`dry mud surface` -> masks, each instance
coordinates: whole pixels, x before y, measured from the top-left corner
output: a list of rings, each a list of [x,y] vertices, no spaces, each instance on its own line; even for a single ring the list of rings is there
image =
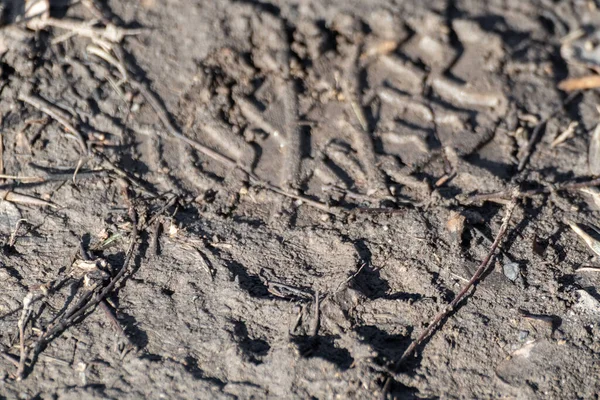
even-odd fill
[[[565,221],[598,226],[595,197],[577,190],[555,191],[556,184],[591,180],[587,151],[598,117],[599,91],[588,90],[569,97],[556,86],[564,78],[589,74],[595,41],[580,42],[600,28],[599,3],[592,0],[488,1],[149,0],[85,1],[70,5],[68,1],[51,1],[50,22],[35,31],[16,21],[18,1],[4,1],[0,34],[0,130],[3,147],[0,216],[0,397],[9,399],[142,398],[288,398],[292,399],[379,398],[389,378],[389,398],[594,398],[599,391],[600,279],[592,252]],[[486,256],[502,222],[507,198],[469,202],[469,196],[515,188],[546,190],[545,194],[521,198],[502,243],[477,287],[412,355],[398,364],[403,352],[462,289]],[[550,145],[573,121],[579,123],[565,143]],[[97,29],[91,33],[59,25],[62,20]],[[121,41],[105,27],[131,29]]]

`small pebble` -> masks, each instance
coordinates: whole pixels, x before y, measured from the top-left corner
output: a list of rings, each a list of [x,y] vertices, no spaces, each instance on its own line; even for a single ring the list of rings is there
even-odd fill
[[[529,332],[525,330],[520,330],[519,333],[518,339],[520,342],[524,342],[527,338],[529,336]]]
[[[504,275],[511,281],[514,282],[518,279],[520,270],[519,268],[519,264],[517,263],[512,262],[504,265],[503,268]]]

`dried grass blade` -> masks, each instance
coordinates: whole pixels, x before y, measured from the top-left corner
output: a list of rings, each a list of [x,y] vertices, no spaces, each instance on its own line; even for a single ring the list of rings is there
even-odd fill
[[[567,221],[567,222],[571,228],[576,234],[582,238],[587,245],[596,255],[600,256],[600,242],[583,230],[575,223],[571,221]]]
[[[589,89],[600,88],[600,75],[588,75],[588,76],[566,79],[562,81],[557,85],[559,89],[567,92],[579,90],[584,90]]]

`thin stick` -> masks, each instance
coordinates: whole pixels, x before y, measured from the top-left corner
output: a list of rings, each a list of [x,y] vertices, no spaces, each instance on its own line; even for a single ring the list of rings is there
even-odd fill
[[[271,280],[261,272],[259,275],[264,280],[267,287],[268,292],[278,297],[289,298],[295,296],[301,299],[313,299],[314,301],[314,296],[307,292],[301,289],[295,287]]]
[[[25,328],[29,320],[31,313],[31,308],[33,293],[29,292],[25,297],[23,301],[23,307],[21,316],[18,322],[19,335],[20,355],[18,366],[16,374],[16,380],[18,381],[22,380],[25,369],[25,364],[27,357],[27,352],[25,344]]]
[[[284,107],[285,129],[285,142],[282,173],[282,176],[285,187],[298,187],[302,158],[301,134],[300,127],[298,123],[298,95],[295,82],[288,77],[286,81],[281,84],[285,91],[282,95]]]
[[[4,352],[0,352],[0,356],[1,356],[6,360],[12,363],[15,367],[19,368],[20,365],[18,360],[12,355]]]
[[[87,52],[96,56],[104,60],[115,67],[121,75],[121,81],[116,85],[120,87],[120,83],[128,81],[128,76],[127,71],[123,64],[118,60],[100,47],[92,45],[88,45],[86,49]]]
[[[309,198],[309,197],[302,195],[288,192],[278,187],[260,179],[253,174],[249,174],[249,177],[253,180],[256,185],[266,188],[273,192],[302,202],[313,207],[321,210],[330,214],[337,215],[342,213],[342,210],[340,208],[331,206]]]
[[[436,315],[425,330],[421,333],[417,339],[412,342],[402,355],[396,365],[396,370],[428,337],[434,333],[442,321],[455,311],[457,306],[467,295],[474,285],[476,285],[481,277],[487,270],[494,254],[504,237],[506,233],[516,206],[518,202],[518,191],[515,192],[510,203],[506,208],[506,213],[504,217],[499,231],[487,254],[469,281],[449,304],[440,312]],[[384,386],[382,395],[382,399],[386,398],[392,383],[392,378],[388,377]]]
[[[7,174],[0,174],[0,179],[4,180],[6,179],[19,181],[23,182],[27,181],[28,182],[42,182],[46,179],[44,177],[28,176],[9,175]]]
[[[60,281],[52,281],[46,286],[49,286],[47,294],[42,294],[34,296],[31,300],[30,305],[32,305],[38,301],[46,297],[50,294],[55,292],[61,288],[71,278],[65,278]],[[2,320],[14,314],[15,314],[23,309],[23,305],[22,304],[0,316],[0,320]]]
[[[600,268],[596,267],[582,267],[575,270],[576,273],[585,272],[600,272]]]
[[[117,175],[122,177],[140,189],[153,196],[157,196],[158,192],[148,183],[142,179],[136,177],[132,174],[124,170],[115,164],[104,154],[98,151],[94,151],[94,153],[107,164],[109,169]]]
[[[130,339],[127,335],[124,330],[121,326],[113,310],[106,299],[102,299],[99,304],[100,307],[103,311],[111,324],[115,329],[119,335],[126,339],[129,347],[134,347]],[[88,253],[84,246],[83,241],[80,241],[80,253],[82,257],[85,261],[91,261],[91,258]]]
[[[147,29],[130,29],[118,27],[112,24],[108,24],[106,27],[100,28],[89,26],[87,22],[69,19],[62,19],[49,18],[36,21],[37,28],[42,29],[46,27],[54,27],[70,31],[78,35],[94,39],[104,39],[114,43],[119,43],[127,36],[134,35],[138,35],[147,31]]]
[[[343,285],[347,284],[359,275],[366,265],[366,264],[364,261],[360,266],[357,271],[350,275],[348,278],[341,282],[340,283],[337,287],[334,293],[338,293]]]
[[[216,272],[211,266],[208,259],[207,259],[205,255],[200,249],[196,248],[194,248],[196,251],[199,257],[200,263],[203,269],[208,273],[211,278],[211,280],[214,280],[214,277]]]
[[[95,288],[86,293],[69,312],[66,312],[59,322],[46,328],[37,341],[33,351],[33,358],[35,359],[45,345],[56,335],[76,322],[78,318],[85,314],[86,311],[102,302],[115,287],[128,270],[129,263],[131,262],[138,238],[138,224],[137,215],[132,206],[129,213],[132,220],[133,229],[131,235],[131,239],[122,268],[100,292],[95,293]]]
[[[137,217],[135,210],[130,210],[130,215],[132,219],[133,230],[131,236],[131,240],[126,256],[123,266],[119,272],[109,283],[97,297],[95,301],[98,302],[105,298],[114,288],[119,281],[124,275],[128,270],[128,266],[133,256],[136,244],[138,238]]]
[[[173,195],[170,199],[168,199],[164,205],[150,218],[142,228],[143,229],[145,229],[150,226],[159,218],[171,207],[175,205],[179,199],[177,195]]]
[[[87,160],[83,161],[85,160],[81,158],[79,159],[72,177],[72,180],[73,184],[76,184],[76,178],[78,173],[80,169],[84,164]]]
[[[184,142],[200,151],[204,154],[229,167],[234,167],[237,165],[236,161],[221,154],[189,138],[181,133],[172,123],[169,116],[157,97],[152,91],[148,89],[146,85],[131,78],[128,83],[138,90],[154,110],[162,123],[172,136]]]
[[[353,147],[357,152],[361,163],[365,169],[368,177],[369,191],[376,192],[382,191],[385,192],[387,191],[384,177],[383,176],[377,165],[377,159],[372,136],[370,132],[364,111],[358,102],[356,93],[349,88],[347,82],[344,86],[344,93],[347,96],[360,124],[360,128],[356,128],[352,123],[344,123],[343,129],[349,131],[350,136],[352,137]]]
[[[529,190],[522,191],[518,194],[518,198],[529,198],[538,195],[551,193],[553,191],[572,191],[584,188],[600,186],[600,178],[594,179],[582,182],[564,182],[551,187],[547,186]],[[482,201],[505,200],[509,199],[511,195],[510,190],[496,192],[477,194],[464,198],[460,202],[464,204],[469,204]]]
[[[122,327],[115,314],[113,310],[106,299],[102,299],[99,304],[100,307],[103,311],[113,327],[114,327],[118,334],[126,340],[128,349],[132,349],[135,348],[135,344],[131,340]]]
[[[159,256],[160,254],[159,242],[159,238],[162,228],[162,222],[157,220],[154,226],[153,233],[152,231],[151,247],[154,256]]]
[[[28,104],[51,117],[62,125],[66,130],[70,132],[76,137],[83,152],[87,154],[88,150],[85,139],[82,133],[77,130],[69,121],[65,114],[66,113],[46,100],[36,95],[31,94],[19,93],[18,98],[19,100]]]
[[[74,175],[73,173],[57,173],[55,174],[51,174],[44,176],[20,176],[16,175],[0,174],[0,179],[5,180],[12,180],[21,182],[25,184],[39,184],[58,181],[67,181],[72,179]],[[77,178],[78,180],[102,177],[107,176],[107,171],[102,169],[98,170],[91,170],[82,172],[80,171],[77,172]],[[15,186],[12,184],[4,184],[0,185],[0,190],[6,188]]]
[[[105,314],[109,320],[111,324],[119,334],[120,335],[125,338],[129,341],[129,339],[121,326],[114,313],[107,301],[104,298],[99,304],[100,308],[102,308]]]
[[[25,219],[19,219],[16,224],[15,228],[11,234],[9,238],[8,245],[10,248],[14,247],[14,246],[16,242],[16,236],[21,225],[28,221]]]
[[[356,151],[368,177],[368,195],[379,192],[387,192],[386,184],[383,175],[378,167],[374,144],[372,135],[365,112],[362,106],[359,90],[360,86],[359,80],[360,56],[364,47],[364,44],[361,39],[356,46],[352,46],[351,50],[348,55],[344,69],[344,76],[341,83],[343,92],[353,111],[360,126],[359,128],[348,122],[342,128],[348,130],[353,142],[353,147]]]
[[[312,338],[316,338],[318,335],[319,326],[320,312],[320,294],[318,290],[316,290],[314,298],[314,317],[310,331],[310,334]]]

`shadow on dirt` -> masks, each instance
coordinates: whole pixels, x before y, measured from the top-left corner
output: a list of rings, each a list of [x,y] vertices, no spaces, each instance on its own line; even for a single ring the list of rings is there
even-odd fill
[[[427,398],[420,396],[416,396],[419,392],[418,389],[412,388],[402,384],[394,380],[390,389],[389,393],[393,399],[403,399],[407,400],[418,399],[422,400],[425,399],[432,399],[431,397]]]
[[[390,287],[387,281],[382,278],[379,270],[370,267],[370,263],[372,256],[367,244],[362,240],[352,242],[360,258],[365,264],[351,281],[349,285],[350,288],[359,292],[371,300],[378,299],[413,301],[419,300],[423,297],[419,294],[400,292],[389,294]]]
[[[367,243],[363,240],[352,241],[356,251],[362,261],[365,265],[350,283],[351,288],[358,291],[370,299],[384,298],[390,289],[388,282],[381,277],[379,270],[371,268],[371,264],[372,254],[368,247]]]
[[[355,330],[358,334],[362,343],[368,344],[377,354],[375,361],[381,365],[385,365],[397,359],[399,359],[406,348],[410,343],[410,332],[405,335],[403,334],[390,334],[384,330],[372,325],[366,325],[355,328]]]
[[[297,336],[292,338],[292,342],[296,344],[300,355],[307,358],[317,357],[328,361],[336,365],[340,370],[344,371],[350,368],[354,360],[349,351],[343,348],[340,348],[335,345],[335,340],[339,337],[335,335],[321,335],[319,336]]]
[[[201,368],[199,368],[197,359],[191,356],[186,356],[184,360],[185,370],[192,375],[194,379],[210,382],[222,389],[222,388],[227,384],[221,380],[217,378],[211,377],[207,377],[204,372]]]
[[[138,322],[134,316],[123,312],[121,308],[118,313],[118,319],[122,324],[126,333],[131,341],[136,347],[138,349],[144,349],[148,344],[148,337],[147,333],[143,330],[139,328]]]
[[[404,334],[391,334],[373,325],[365,325],[355,329],[359,336],[362,343],[368,344],[376,354],[373,360],[376,365],[389,368],[389,370],[395,370],[395,361],[398,360],[411,342],[412,327]],[[392,384],[389,393],[393,399],[420,399],[423,397],[417,397],[418,390],[399,383],[392,378]],[[421,362],[421,358],[419,357],[402,365],[396,372],[401,372],[405,371],[409,373]],[[381,387],[385,384],[385,379],[381,382]]]
[[[266,286],[262,281],[259,276],[255,275],[249,274],[243,265],[235,261],[228,260],[224,264],[233,276],[233,279],[238,281],[240,288],[249,293],[252,297],[263,298],[271,297]]]
[[[233,332],[238,341],[240,347],[244,353],[253,364],[258,365],[262,363],[262,357],[266,355],[270,349],[268,342],[262,339],[255,339],[251,338],[247,329],[245,321],[233,321],[234,326],[234,330]]]

